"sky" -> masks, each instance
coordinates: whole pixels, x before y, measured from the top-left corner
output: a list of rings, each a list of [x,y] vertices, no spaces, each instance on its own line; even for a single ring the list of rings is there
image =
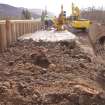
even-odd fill
[[[96,8],[99,7],[104,7],[105,9],[105,0],[0,0],[0,3],[8,4],[14,6],[19,7],[32,8],[45,9],[46,6],[47,8],[47,10],[54,13],[56,16],[60,11],[61,4],[63,4],[64,8],[64,10],[68,13],[66,14],[70,14],[71,12],[71,4],[72,2],[80,8],[85,8],[95,6]]]

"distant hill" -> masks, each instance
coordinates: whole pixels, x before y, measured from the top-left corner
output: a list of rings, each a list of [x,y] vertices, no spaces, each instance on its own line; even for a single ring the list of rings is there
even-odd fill
[[[43,12],[39,9],[29,9],[31,13],[32,11],[33,15],[35,13],[40,16],[41,16],[41,12]],[[50,12],[47,12],[49,16],[54,16],[54,14]]]
[[[20,16],[22,9],[18,8],[5,4],[0,4],[0,16],[3,16],[1,15],[6,16]]]
[[[21,8],[17,7],[16,7],[6,4],[0,4],[0,16],[9,16],[16,17],[20,17],[23,9],[27,9],[26,8],[20,7]],[[28,9],[32,14],[33,17],[35,18],[39,18],[41,15],[41,9]],[[50,16],[52,13],[49,12]]]

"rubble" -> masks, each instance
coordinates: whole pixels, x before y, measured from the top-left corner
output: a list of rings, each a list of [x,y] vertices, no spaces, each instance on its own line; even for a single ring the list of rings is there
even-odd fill
[[[101,69],[97,67],[97,63],[92,60],[93,56],[84,52],[76,42],[67,42],[63,41],[55,42],[36,42],[32,40],[26,40],[22,41],[19,41],[10,46],[6,51],[2,53],[1,51],[0,56],[0,105],[94,105],[105,105],[105,85],[101,85],[104,80],[104,74],[103,74],[105,64],[102,66],[103,68]],[[103,73],[102,79],[100,77]]]

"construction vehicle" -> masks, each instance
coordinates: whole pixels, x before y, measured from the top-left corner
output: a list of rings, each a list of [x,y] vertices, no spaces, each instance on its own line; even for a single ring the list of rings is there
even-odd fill
[[[72,5],[72,13],[70,17],[68,19],[66,16],[66,11],[63,10],[63,5],[61,5],[61,11],[57,19],[56,16],[53,20],[54,26],[55,29],[56,27],[57,31],[61,31],[63,28],[61,27],[65,25],[70,26],[75,29],[85,30],[89,29],[89,28],[91,24],[90,20],[85,19],[81,19],[80,14],[80,9],[76,6],[74,6],[73,2]]]
[[[66,24],[66,20],[65,11],[63,9],[63,5],[61,5],[61,11],[58,17],[59,18],[55,17],[53,21],[54,25],[54,29],[55,27],[57,31],[61,31],[64,30],[63,25]]]
[[[79,29],[84,30],[89,29],[91,22],[89,20],[85,19],[81,19],[80,15],[80,11],[79,7],[75,6],[72,2],[72,13],[70,17],[70,23],[71,27],[75,29]]]

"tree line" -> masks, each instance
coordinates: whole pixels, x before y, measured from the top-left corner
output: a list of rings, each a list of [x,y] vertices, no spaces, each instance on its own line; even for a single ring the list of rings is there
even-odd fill
[[[85,9],[82,9],[81,12],[81,18],[83,18],[88,19],[92,21],[96,21],[101,23],[105,23],[105,9],[103,7],[97,8],[93,7],[89,7]]]
[[[0,15],[0,20],[4,20],[8,19],[15,20],[19,19],[19,20],[23,19],[21,20],[26,19],[31,19],[32,17],[32,13],[27,9],[23,9],[20,16],[10,16]]]

